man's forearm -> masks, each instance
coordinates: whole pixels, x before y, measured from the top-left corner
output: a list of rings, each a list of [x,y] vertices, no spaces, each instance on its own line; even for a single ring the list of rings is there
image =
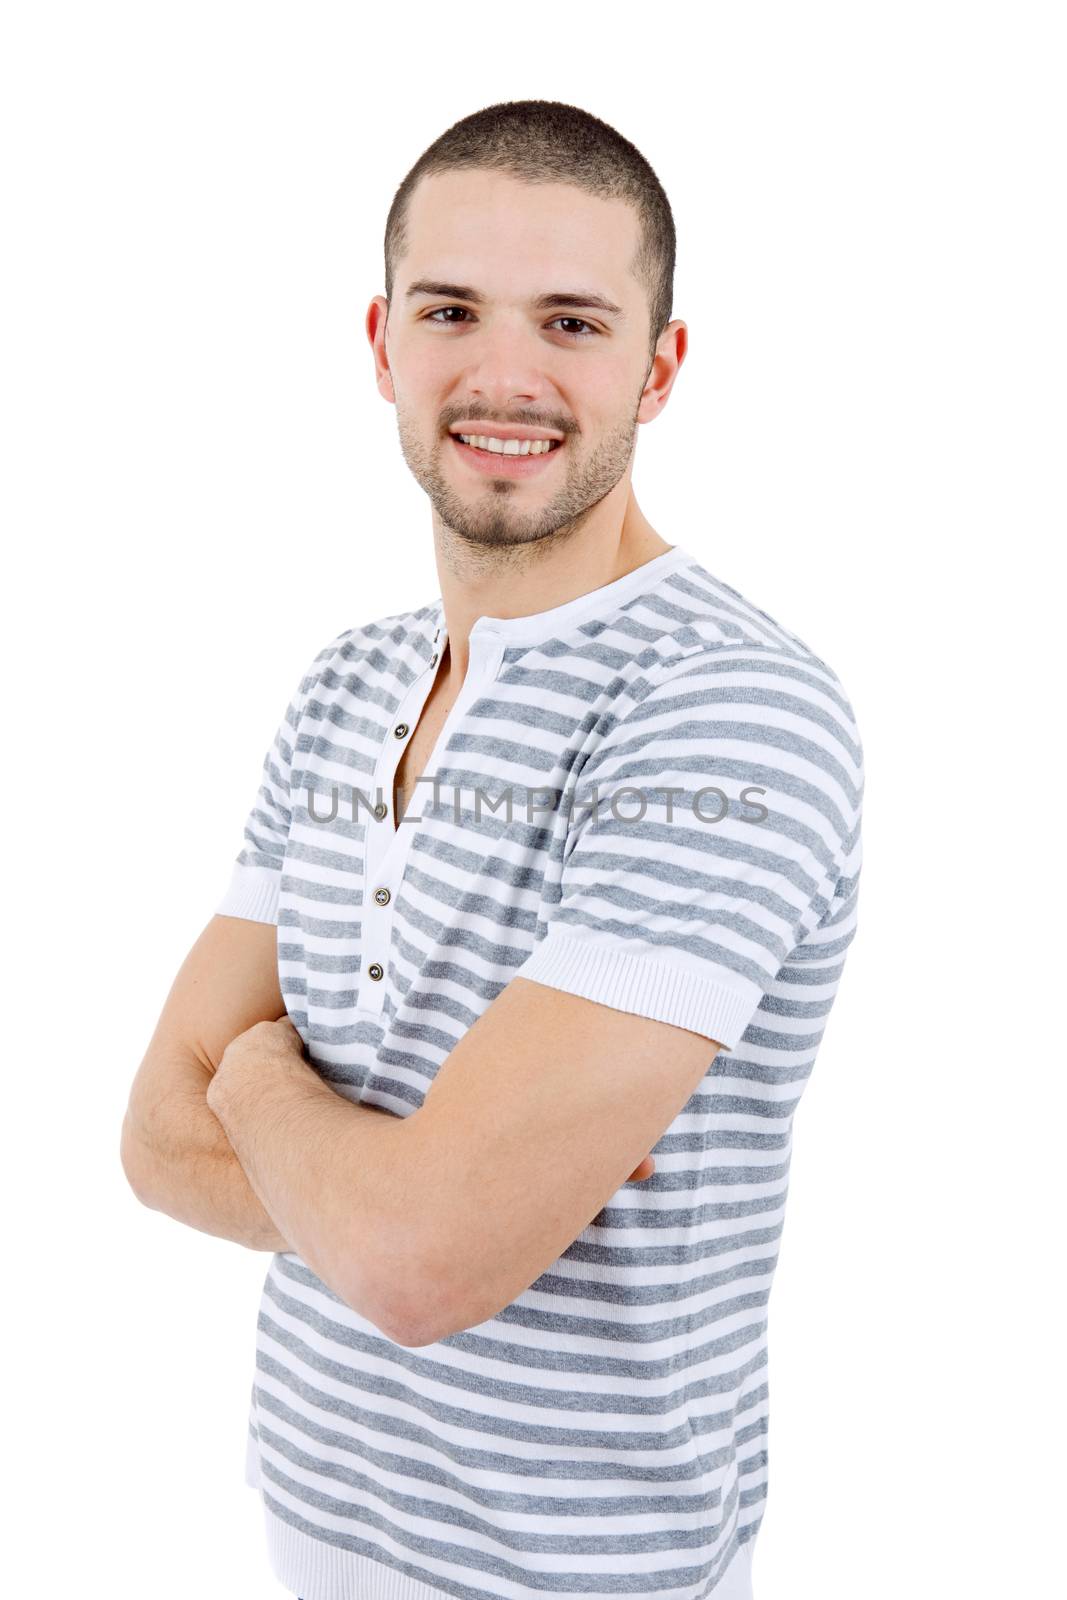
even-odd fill
[[[282,1234],[251,1185],[222,1126],[205,1100],[208,1077],[206,1073],[203,1091],[171,1096],[150,1138],[132,1126],[128,1116],[123,1131],[123,1162],[142,1203],[200,1231],[235,1242],[255,1250],[287,1253],[293,1248]]]
[[[239,1054],[225,1057],[208,1088],[208,1106],[218,1118],[248,1180],[264,1208],[291,1243],[291,1247],[336,1295],[387,1333],[385,1304],[409,1254],[407,1245],[419,1222],[409,1211],[410,1134],[403,1118],[351,1102],[332,1089],[303,1057],[258,1041],[276,1039],[280,1024],[264,1024],[242,1036]]]

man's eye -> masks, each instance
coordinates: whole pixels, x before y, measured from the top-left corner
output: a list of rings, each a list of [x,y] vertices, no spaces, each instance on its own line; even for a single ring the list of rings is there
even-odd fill
[[[596,335],[596,330],[589,324],[582,319],[572,317],[562,316],[554,320],[558,322],[564,322],[579,323],[581,327],[587,331],[582,334],[573,334],[570,336],[583,338]]]
[[[562,330],[567,337],[581,339],[596,336],[597,330],[581,318],[562,316],[552,320],[557,323],[568,323],[577,324],[585,331],[580,332],[567,329]],[[470,315],[466,308],[458,306],[446,306],[429,313],[425,320],[436,322],[438,326],[448,326],[463,325],[451,317],[446,320],[438,321],[445,313],[458,312],[464,319]]]
[[[463,315],[469,315],[463,307],[453,306],[446,306],[435,311],[429,314],[426,320],[433,322],[437,318],[444,312],[457,311],[462,312]]]

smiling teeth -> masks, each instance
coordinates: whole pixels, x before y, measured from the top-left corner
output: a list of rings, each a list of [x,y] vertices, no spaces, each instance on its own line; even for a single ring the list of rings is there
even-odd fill
[[[522,455],[546,453],[553,448],[553,440],[532,440],[502,439],[486,436],[474,436],[458,435],[462,442],[475,447],[497,453],[513,455]]]

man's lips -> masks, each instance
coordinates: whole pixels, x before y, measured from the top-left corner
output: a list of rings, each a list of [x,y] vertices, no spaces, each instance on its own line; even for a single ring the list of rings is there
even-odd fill
[[[525,478],[534,476],[547,469],[553,460],[565,447],[565,442],[560,442],[548,452],[537,455],[519,455],[490,451],[466,444],[455,433],[449,436],[460,456],[470,468],[487,476],[514,478]]]

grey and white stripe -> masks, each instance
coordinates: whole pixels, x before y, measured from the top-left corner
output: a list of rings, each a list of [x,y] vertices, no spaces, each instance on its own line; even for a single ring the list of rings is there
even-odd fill
[[[862,749],[854,714],[838,677],[803,643],[677,546],[617,582],[531,618],[479,618],[471,634],[471,668],[431,759],[440,805],[425,786],[412,803],[422,820],[393,827],[392,776],[430,688],[447,635],[441,601],[342,632],[304,674],[268,753],[221,913],[278,922],[279,976],[288,1009],[319,1072],[340,1094],[405,1115],[415,1110],[449,1051],[515,974],[691,1029],[723,1044],[697,1090],[655,1148],[655,1177],[619,1191],[553,1267],[497,1317],[427,1348],[401,1348],[341,1301],[294,1254],[273,1256],[262,1291],[246,1474],[263,1492],[272,1559],[279,1579],[300,1595],[523,1600],[543,1593],[746,1600],[748,1558],[767,1494],[767,1305],[784,1217],[794,1110],[811,1071],[854,933],[861,859]],[[618,804],[588,805],[591,784]],[[352,792],[389,808],[378,819]]]

